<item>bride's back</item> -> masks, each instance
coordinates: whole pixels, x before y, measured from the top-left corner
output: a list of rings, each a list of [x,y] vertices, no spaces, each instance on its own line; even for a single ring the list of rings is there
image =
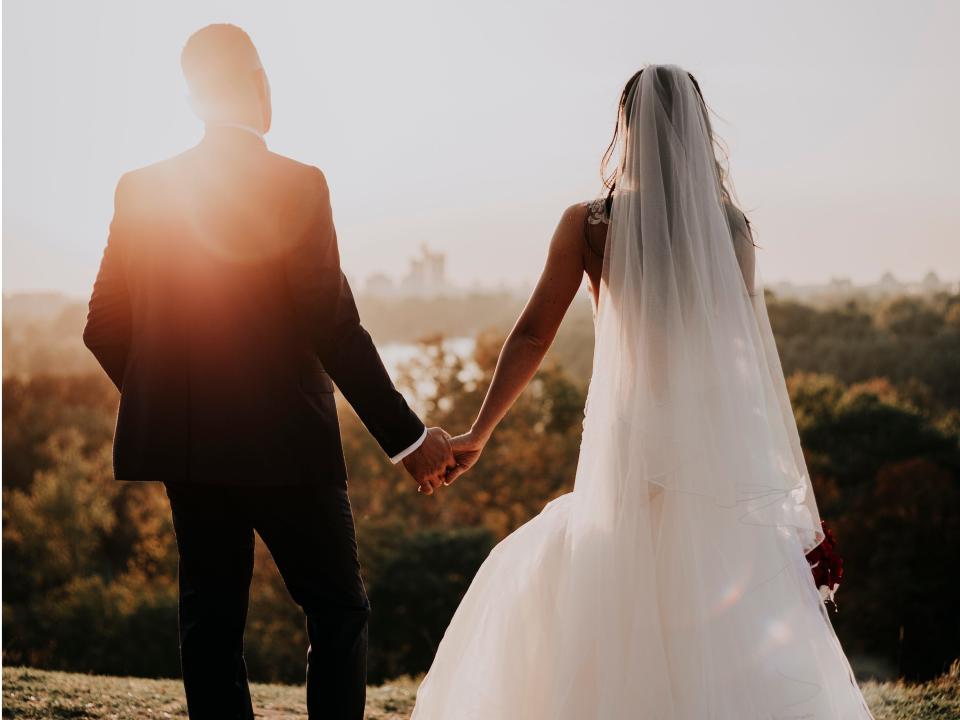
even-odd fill
[[[599,296],[603,267],[603,261],[609,227],[609,217],[605,198],[600,198],[591,202],[582,203],[578,210],[582,215],[583,239],[582,255],[584,263],[584,271],[589,279],[591,293],[595,304],[599,301]],[[735,252],[747,292],[751,295],[755,295],[755,248],[750,227],[744,213],[731,202],[724,205]]]

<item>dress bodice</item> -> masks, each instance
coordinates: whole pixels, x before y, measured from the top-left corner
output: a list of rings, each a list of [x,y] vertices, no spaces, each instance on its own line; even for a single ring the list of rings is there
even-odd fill
[[[590,282],[590,287],[595,306],[598,301],[603,267],[603,258],[610,221],[607,198],[602,196],[592,201],[581,203],[585,209],[583,228],[584,252],[584,268]],[[724,207],[731,232],[732,241],[736,257],[748,294],[752,296],[756,294],[755,271],[755,246],[749,223],[743,212],[731,203],[726,203]]]

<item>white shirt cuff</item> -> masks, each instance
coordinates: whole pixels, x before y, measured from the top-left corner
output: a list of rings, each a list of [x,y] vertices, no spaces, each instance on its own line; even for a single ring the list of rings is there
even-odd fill
[[[406,457],[417,450],[427,438],[427,429],[425,426],[423,432],[417,441],[401,452],[389,459],[394,464],[401,462]]]

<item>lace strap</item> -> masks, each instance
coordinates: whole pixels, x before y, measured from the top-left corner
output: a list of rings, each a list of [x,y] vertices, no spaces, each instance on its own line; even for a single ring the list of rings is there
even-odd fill
[[[586,222],[592,225],[605,224],[609,222],[606,210],[606,202],[604,197],[600,197],[587,204],[588,208],[588,213],[586,218]]]
[[[601,197],[589,203],[584,203],[588,211],[584,219],[584,225],[583,229],[584,241],[591,253],[599,257],[603,258],[603,249],[597,250],[591,237],[590,225],[597,225],[606,224],[610,221],[607,216],[605,199]]]

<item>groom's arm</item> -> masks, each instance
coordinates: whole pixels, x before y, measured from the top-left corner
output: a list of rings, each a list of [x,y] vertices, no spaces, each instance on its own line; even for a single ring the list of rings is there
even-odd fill
[[[340,266],[339,252],[326,180],[319,170],[313,169],[306,204],[305,225],[287,258],[286,275],[302,325],[326,370],[379,444],[395,463],[418,448],[426,439],[426,428],[394,386],[368,333],[362,326],[352,292]]]
[[[371,337],[361,324],[351,289],[346,278],[338,268],[340,287],[335,313],[334,334],[331,341],[319,344],[318,351],[321,361],[336,384],[393,463],[397,463],[420,447],[427,435],[427,430],[423,423],[409,407],[403,396],[395,387],[385,368]]]
[[[129,181],[124,175],[117,186],[115,197],[115,208],[105,249],[89,303],[87,321],[83,333],[83,340],[116,386],[121,388],[131,340],[131,323],[130,304],[122,257],[129,208],[127,198]]]

